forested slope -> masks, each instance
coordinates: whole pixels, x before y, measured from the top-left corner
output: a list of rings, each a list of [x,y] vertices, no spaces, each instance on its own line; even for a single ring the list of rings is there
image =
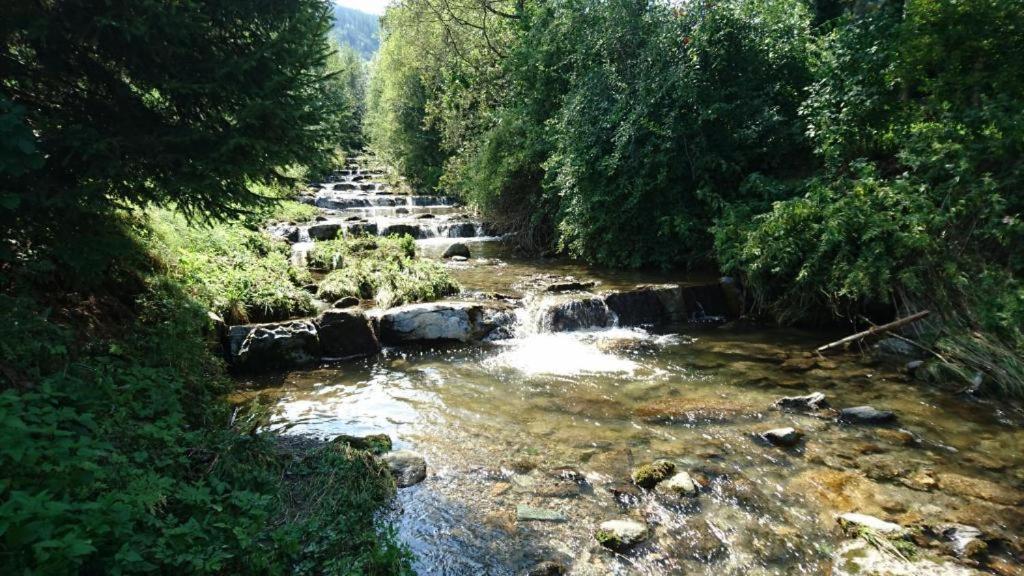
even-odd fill
[[[370,60],[379,48],[379,17],[375,15],[335,4],[332,9],[333,19],[331,35],[340,45],[352,47],[364,60]]]
[[[934,0],[798,0],[638,3],[621,0],[495,1],[437,6],[421,0],[406,0],[389,9],[384,19],[384,41],[370,87],[367,133],[375,150],[397,167],[415,187],[445,189],[467,198],[529,251],[558,250],[597,264],[630,267],[711,267],[742,277],[758,313],[787,322],[845,322],[858,327],[928,307],[935,313],[917,343],[939,357],[954,376],[991,390],[1024,391],[1024,289],[1019,280],[1024,264],[1024,197],[1020,194],[1024,165],[1024,13],[1016,0],[953,2]]]

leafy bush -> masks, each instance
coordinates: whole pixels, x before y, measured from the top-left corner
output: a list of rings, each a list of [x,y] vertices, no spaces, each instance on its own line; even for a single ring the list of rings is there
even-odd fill
[[[156,256],[166,268],[169,275],[180,282],[191,297],[204,304],[231,323],[280,320],[312,313],[315,309],[310,295],[299,286],[311,280],[305,270],[291,265],[288,246],[236,223],[211,224],[206,226],[189,224],[182,216],[165,209],[150,210],[150,244]]]
[[[385,308],[407,303],[431,301],[459,292],[458,285],[452,280],[444,266],[431,260],[415,259],[415,242],[409,235],[399,237],[365,237],[353,239],[338,239],[316,243],[309,256],[312,265],[331,271],[320,281],[318,295],[325,300],[332,300],[347,296],[375,300],[377,305]]]

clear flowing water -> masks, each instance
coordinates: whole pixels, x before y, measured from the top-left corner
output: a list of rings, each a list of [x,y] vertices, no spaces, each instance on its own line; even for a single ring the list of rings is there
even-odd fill
[[[327,438],[340,434],[389,433],[398,448],[414,449],[426,457],[430,472],[425,482],[400,491],[391,515],[421,574],[519,574],[540,561],[557,560],[578,574],[828,574],[830,550],[841,540],[835,515],[851,510],[906,524],[954,522],[976,526],[1007,549],[1019,549],[1024,525],[1020,487],[1024,486],[1024,415],[1011,406],[971,400],[911,380],[892,366],[853,356],[819,360],[806,353],[837,335],[789,330],[701,330],[675,325],[655,331],[617,328],[545,334],[529,318],[542,296],[534,295],[537,278],[552,274],[597,280],[596,291],[688,278],[592,270],[571,262],[516,259],[498,241],[470,241],[473,259],[448,265],[467,291],[524,297],[521,324],[514,339],[473,345],[386,349],[376,357],[252,380],[234,400],[272,406],[272,429]],[[821,390],[834,408],[869,404],[898,414],[897,427],[841,426],[831,413],[807,415],[774,410],[775,399]],[[698,497],[670,497],[629,487],[632,467],[665,458],[692,475],[702,487]],[[652,526],[652,538],[626,554],[615,554],[598,546],[593,535],[600,522],[630,517]],[[757,433],[787,425],[805,433],[805,441],[793,448],[778,448],[759,440]],[[561,513],[561,521],[525,520],[516,516],[521,506]],[[421,240],[421,253],[437,257],[452,240]]]

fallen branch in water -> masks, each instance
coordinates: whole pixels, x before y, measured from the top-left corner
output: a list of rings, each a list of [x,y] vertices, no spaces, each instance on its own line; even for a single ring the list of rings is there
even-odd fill
[[[852,342],[860,340],[866,337],[884,333],[919,320],[930,314],[930,310],[925,310],[880,326],[872,326],[866,330],[857,333],[843,338],[817,348],[816,352],[821,353],[830,349],[845,345]]]

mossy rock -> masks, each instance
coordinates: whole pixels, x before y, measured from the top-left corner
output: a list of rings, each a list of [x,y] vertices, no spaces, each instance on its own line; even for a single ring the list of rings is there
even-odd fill
[[[598,543],[604,547],[613,550],[621,550],[624,546],[622,540],[617,537],[613,532],[605,530],[598,530],[595,534],[595,538]]]
[[[354,449],[367,451],[376,454],[382,454],[388,452],[392,449],[392,442],[389,436],[385,434],[375,434],[362,437],[346,435],[342,434],[334,438],[331,442],[347,445]]]
[[[658,460],[652,463],[639,466],[632,471],[631,478],[634,484],[645,489],[651,489],[660,482],[670,477],[675,471],[675,466],[672,462],[665,460]]]
[[[647,539],[650,533],[647,526],[638,521],[624,520],[611,520],[601,523],[594,535],[596,541],[602,546],[616,552],[622,552],[627,550]]]

